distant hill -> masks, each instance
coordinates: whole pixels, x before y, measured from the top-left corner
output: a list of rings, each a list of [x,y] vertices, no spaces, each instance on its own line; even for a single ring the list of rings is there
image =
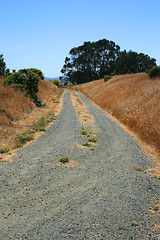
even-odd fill
[[[50,81],[55,79],[59,79],[59,77],[51,78],[46,77],[45,80],[49,80]]]
[[[66,85],[70,83],[69,77],[63,76],[61,79],[61,81],[59,77],[54,78],[50,78],[46,77],[45,80],[51,81],[55,79],[59,79],[60,80],[62,84]]]

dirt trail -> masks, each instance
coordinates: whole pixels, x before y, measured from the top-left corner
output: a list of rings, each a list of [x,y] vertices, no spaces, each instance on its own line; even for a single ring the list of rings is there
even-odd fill
[[[87,99],[82,94],[77,93],[95,119],[97,130],[97,137],[98,141],[94,149],[84,148],[80,148],[79,145],[83,138],[80,133],[81,129],[81,125],[78,119],[70,98],[68,90],[66,91],[63,98],[63,106],[61,111],[53,125],[37,141],[32,143],[25,148],[18,151],[12,162],[0,165],[0,182],[1,186],[0,199],[0,239],[5,240],[11,239],[16,240],[22,240],[26,239],[35,240],[61,240],[65,239],[74,240],[74,239],[105,240],[151,239],[159,240],[158,213],[159,215],[158,207],[159,180],[149,174],[136,170],[152,167],[151,160],[148,156],[145,156],[134,139]],[[70,160],[77,164],[67,166],[59,164],[59,158],[64,155],[69,157]]]

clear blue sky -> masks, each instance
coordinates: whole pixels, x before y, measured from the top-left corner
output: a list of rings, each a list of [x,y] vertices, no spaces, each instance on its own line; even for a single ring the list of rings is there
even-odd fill
[[[64,63],[64,59],[68,54],[71,48],[81,45],[86,41],[95,41],[106,38],[113,41],[120,46],[122,50],[126,49],[127,51],[131,50],[144,53],[156,59],[159,66],[160,64],[160,0],[136,0],[132,1],[126,0],[41,0],[1,0],[0,7],[0,54],[3,54],[6,63],[8,68],[18,70],[22,68],[27,68],[34,67],[42,70],[46,77],[57,77],[61,75],[60,71]]]

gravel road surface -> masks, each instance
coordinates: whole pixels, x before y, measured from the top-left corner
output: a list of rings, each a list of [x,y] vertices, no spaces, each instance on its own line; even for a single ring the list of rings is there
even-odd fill
[[[97,128],[97,135],[98,141],[94,151],[86,148],[82,148],[77,145],[81,142],[82,137],[80,133],[81,127],[70,99],[69,91],[65,91],[63,99],[63,107],[55,122],[39,139],[28,146],[18,151],[12,162],[0,165],[0,240],[6,240],[10,239],[15,240],[62,240],[66,239],[73,240],[85,239],[94,240],[126,240],[130,239],[143,240],[156,240],[160,239],[158,230],[153,229],[154,225],[158,225],[158,214],[153,211],[149,213],[149,208],[155,206],[158,200],[160,190],[159,185],[159,180],[153,176],[146,173],[134,170],[138,168],[146,169],[152,166],[151,159],[144,154],[134,139],[84,96],[78,92],[79,96],[95,119]],[[75,166],[70,167],[59,164],[59,158],[64,155],[69,156],[69,159],[79,163]]]

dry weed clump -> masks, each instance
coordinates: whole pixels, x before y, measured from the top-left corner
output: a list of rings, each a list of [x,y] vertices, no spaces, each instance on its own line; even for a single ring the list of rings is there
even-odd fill
[[[119,75],[115,76],[107,83],[102,80],[95,81],[80,85],[78,89],[103,109],[108,112],[129,128],[132,132],[136,133],[136,136],[148,145],[150,145],[152,149],[160,154],[160,79],[154,80],[149,79],[148,75],[144,73],[137,74],[131,74]]]
[[[3,82],[6,77],[0,77],[0,140],[1,138],[0,145],[0,149],[6,148],[13,149],[15,143],[15,139],[18,134],[27,130],[28,125],[35,124],[37,120],[46,115],[50,112],[54,112],[55,113],[59,111],[60,104],[54,104],[51,98],[60,97],[61,93],[58,88],[48,81],[39,81],[39,87],[38,85],[39,91],[38,96],[42,102],[46,104],[46,107],[42,107],[40,108],[35,105],[32,100],[23,94],[20,90],[16,90],[10,87],[4,87]]]

